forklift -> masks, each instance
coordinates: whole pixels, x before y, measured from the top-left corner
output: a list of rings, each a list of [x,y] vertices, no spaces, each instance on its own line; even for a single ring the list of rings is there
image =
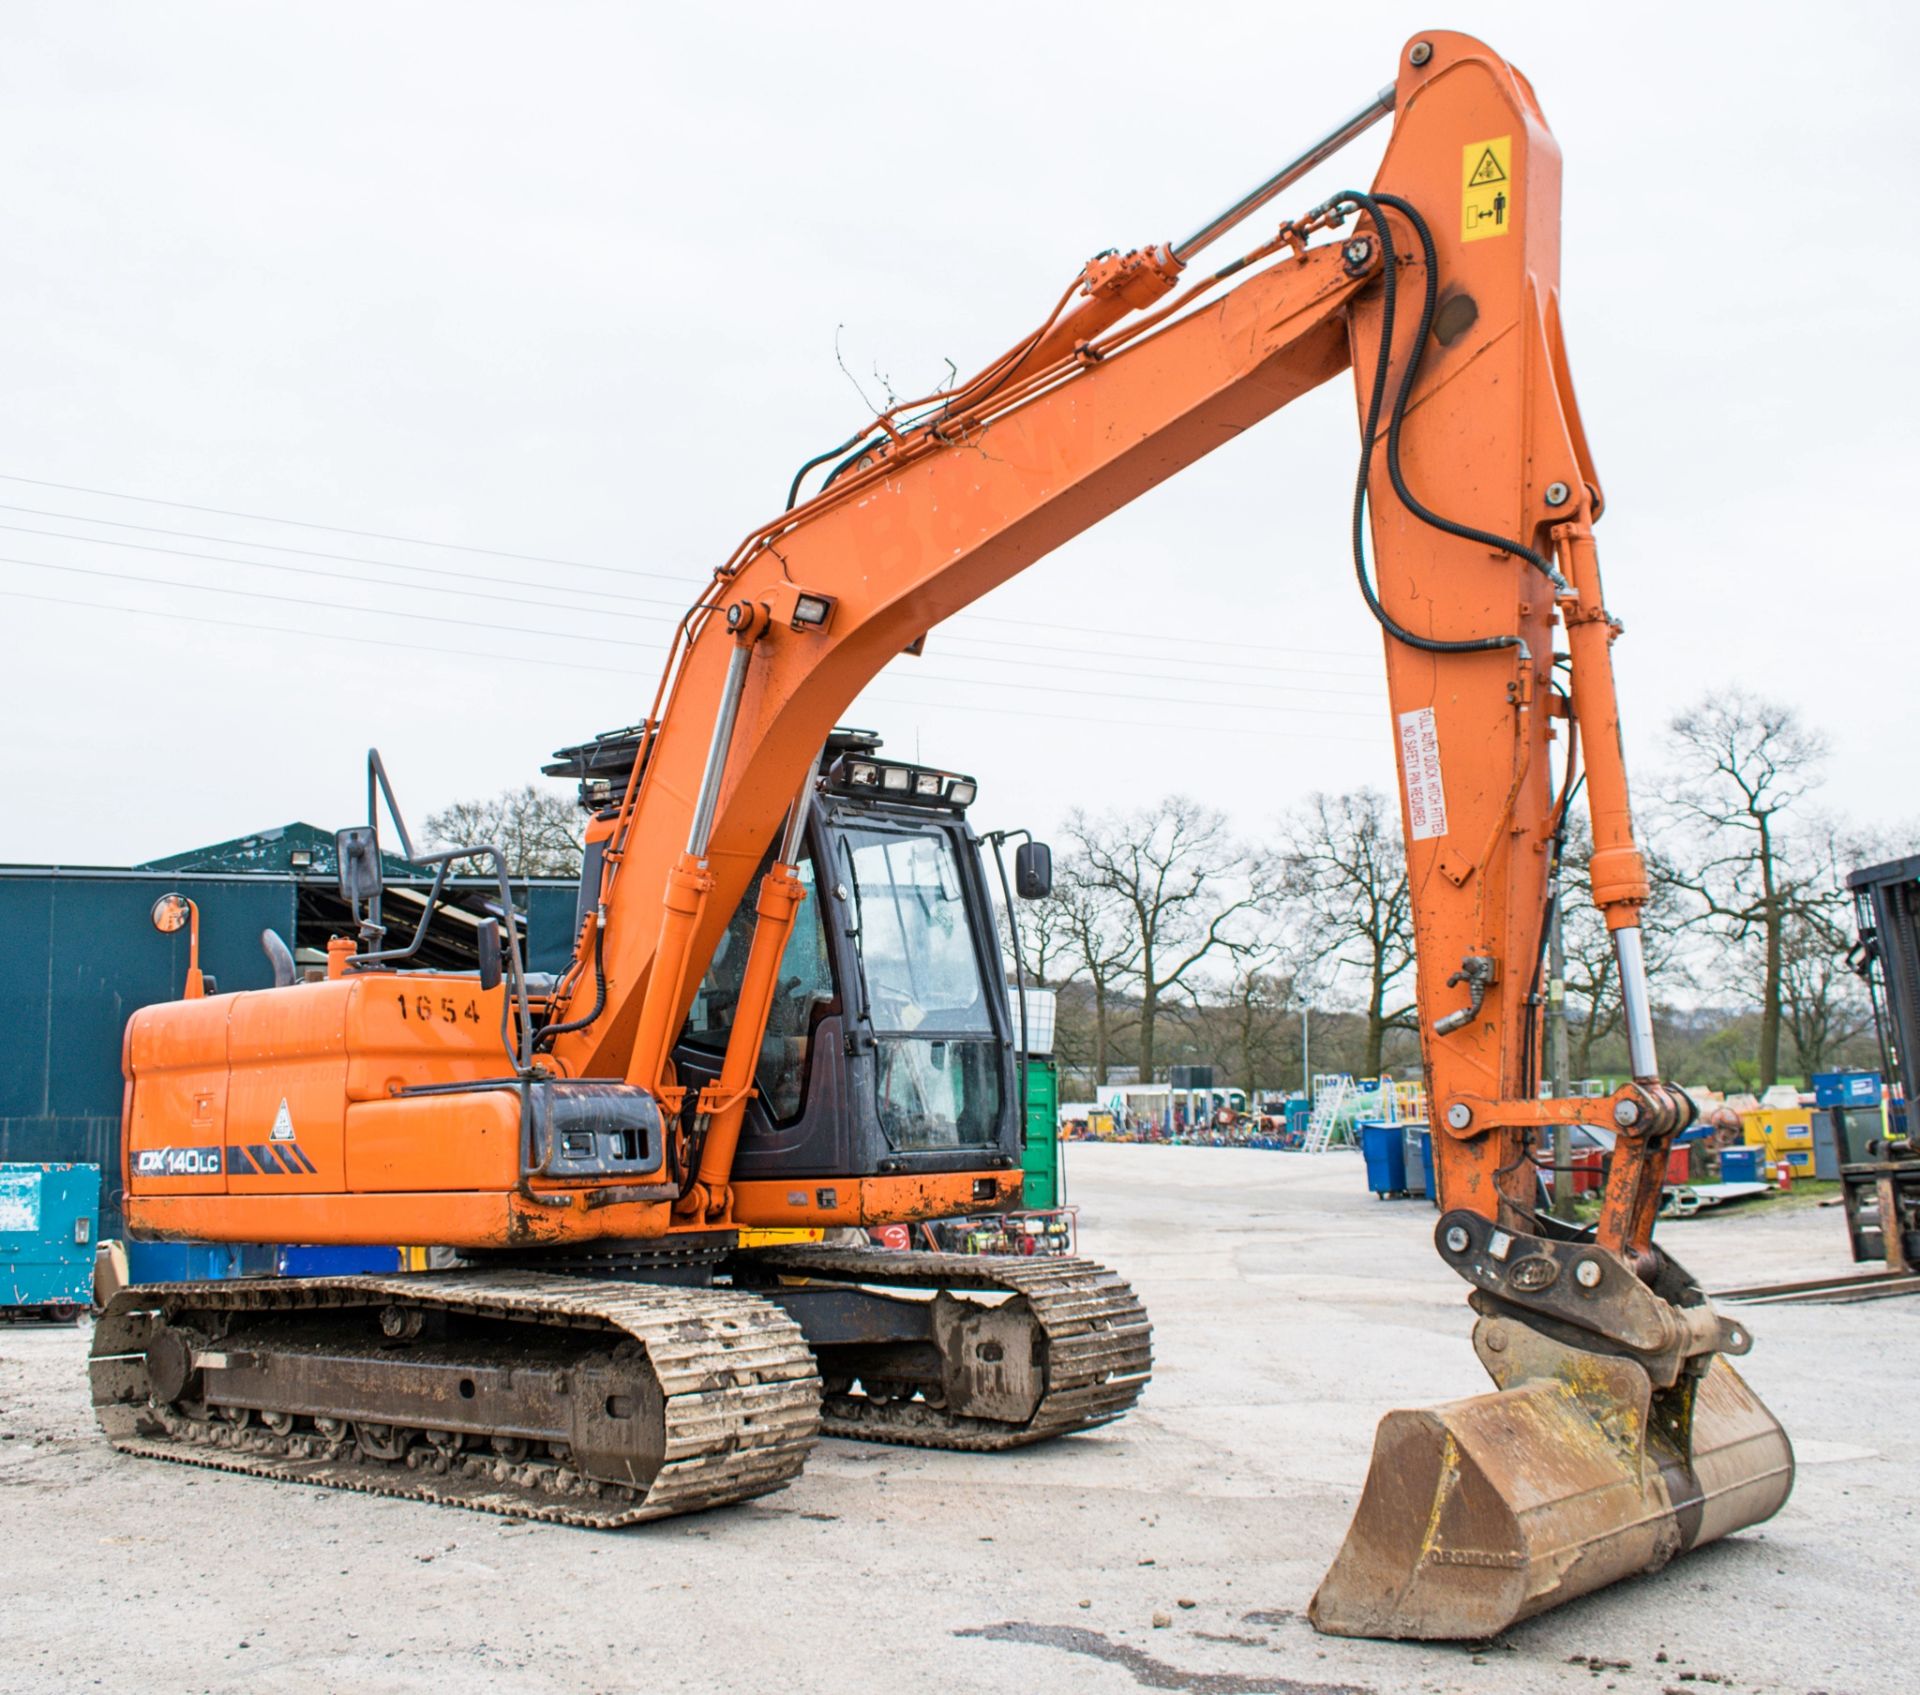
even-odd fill
[[[1912,1102],[1920,1056],[1920,854],[1853,871],[1846,880],[1855,902],[1858,941],[1850,960],[1867,983],[1887,1088],[1884,1109],[1878,1087],[1870,1089],[1871,1102],[1851,1100],[1844,1090],[1825,1108],[1831,1112],[1853,1260],[1883,1261],[1890,1275],[1908,1275],[1920,1266],[1920,1148],[1914,1143]]]

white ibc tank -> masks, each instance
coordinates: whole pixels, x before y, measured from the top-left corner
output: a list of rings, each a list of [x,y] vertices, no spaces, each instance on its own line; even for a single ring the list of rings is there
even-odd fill
[[[1050,989],[1030,987],[1022,991],[1009,986],[1009,997],[1014,1023],[1014,1036],[1017,1045],[1021,1039],[1020,1016],[1021,1009],[1020,998],[1024,993],[1026,1016],[1026,1035],[1024,1051],[1033,1055],[1050,1055],[1053,1049],[1056,1003],[1056,992]]]

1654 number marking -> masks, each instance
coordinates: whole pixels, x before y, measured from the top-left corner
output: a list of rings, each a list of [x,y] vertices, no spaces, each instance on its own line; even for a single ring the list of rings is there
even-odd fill
[[[402,991],[396,996],[403,1019],[416,1022],[455,1024],[463,1019],[476,1023],[480,1022],[476,1000],[468,999],[462,1008],[454,996],[444,995],[437,997],[425,992],[410,993]]]

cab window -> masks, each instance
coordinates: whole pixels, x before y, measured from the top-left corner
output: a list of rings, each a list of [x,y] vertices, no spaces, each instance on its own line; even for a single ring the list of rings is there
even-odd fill
[[[782,957],[756,1075],[763,1105],[775,1122],[786,1123],[797,1117],[803,1103],[812,1028],[819,1014],[836,1000],[825,931],[818,904],[811,854],[797,865],[797,875],[806,892]],[[755,906],[759,881],[757,876],[716,948],[713,960],[696,994],[682,1040],[716,1056],[724,1051],[730,1034],[756,922]]]

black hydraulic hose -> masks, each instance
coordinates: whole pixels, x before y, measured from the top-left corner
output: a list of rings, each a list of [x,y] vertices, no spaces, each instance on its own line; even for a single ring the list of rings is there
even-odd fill
[[[822,483],[820,492],[824,493],[839,477],[852,468],[882,445],[879,441],[867,441],[860,438],[854,438],[860,441],[860,445],[830,471]]]
[[[1569,585],[1551,561],[1522,542],[1451,520],[1430,510],[1411,492],[1404,479],[1399,460],[1399,436],[1410,395],[1431,328],[1437,305],[1437,252],[1428,224],[1412,204],[1397,195],[1381,194],[1373,197],[1377,203],[1398,210],[1406,217],[1421,242],[1425,272],[1422,311],[1407,370],[1397,394],[1390,419],[1387,464],[1396,494],[1411,513],[1429,526],[1524,560],[1549,579],[1557,592],[1566,592]],[[1385,226],[1376,209],[1369,214],[1384,237]]]
[[[1397,261],[1388,224],[1371,197],[1349,190],[1334,199],[1359,206],[1372,219],[1381,248],[1382,288],[1380,345],[1368,402],[1352,514],[1352,547],[1356,577],[1368,609],[1391,637],[1421,652],[1452,653],[1491,651],[1520,645],[1520,637],[1509,635],[1462,640],[1443,640],[1421,636],[1403,627],[1386,611],[1375,591],[1368,568],[1365,537],[1368,490],[1373,453],[1378,439],[1380,418],[1385,405],[1397,302]],[[1408,368],[1409,379],[1417,367],[1419,349],[1416,345]]]
[[[846,453],[865,438],[868,430],[858,431],[844,442],[817,455],[803,463],[796,472],[792,480],[786,505],[786,510],[791,510],[796,503],[801,484],[807,474],[819,465]]]
[[[1401,432],[1437,307],[1437,251],[1428,226],[1415,207],[1399,196],[1348,191],[1333,197],[1329,205],[1352,205],[1368,216],[1381,246],[1382,314],[1379,352],[1369,399],[1353,507],[1352,547],[1357,578],[1368,608],[1390,636],[1420,651],[1448,654],[1518,648],[1523,661],[1528,657],[1525,640],[1517,634],[1448,641],[1418,636],[1397,623],[1380,603],[1368,572],[1365,547],[1365,516],[1371,468],[1392,355],[1398,283],[1397,262],[1390,228],[1381,207],[1389,207],[1405,216],[1420,242],[1425,272],[1420,318],[1389,413],[1385,456],[1392,488],[1406,510],[1426,525],[1527,562],[1547,577],[1557,592],[1566,591],[1566,581],[1551,561],[1523,543],[1443,517],[1421,503],[1408,486],[1400,462]],[[1542,961],[1537,948],[1527,998],[1529,1014],[1523,1034],[1522,1073],[1532,1080],[1537,1059],[1531,1010],[1537,999]],[[1555,843],[1556,860],[1565,827],[1565,807],[1574,794],[1574,767],[1569,764]],[[1522,1138],[1520,1155],[1496,1175],[1503,1177],[1531,1155],[1531,1134]],[[1550,883],[1549,904],[1543,915],[1543,930],[1556,895]]]
[[[599,1018],[605,1009],[607,997],[607,981],[604,969],[603,947],[604,923],[596,917],[593,956],[596,990],[595,1002],[589,1012],[579,1018],[556,1024],[549,1024],[540,1031],[535,1041],[535,1051],[547,1051],[559,1036],[587,1028]]]
[[[1382,606],[1371,579],[1366,556],[1366,512],[1371,466],[1383,409],[1389,412],[1386,461],[1396,495],[1416,518],[1442,530],[1527,559],[1558,584],[1561,579],[1552,564],[1524,545],[1458,524],[1430,511],[1411,494],[1399,465],[1400,429],[1418,374],[1437,299],[1437,261],[1429,230],[1409,203],[1395,196],[1343,191],[1332,202],[1350,204],[1367,214],[1381,247],[1382,301],[1380,348],[1370,392],[1353,506],[1352,545],[1356,577],[1369,611],[1393,638],[1421,652],[1466,653],[1526,647],[1522,637],[1512,634],[1450,641],[1421,636],[1400,625]],[[1386,397],[1398,300],[1397,262],[1391,231],[1380,205],[1384,203],[1404,213],[1421,238],[1426,265],[1426,286],[1419,326],[1390,409]]]

